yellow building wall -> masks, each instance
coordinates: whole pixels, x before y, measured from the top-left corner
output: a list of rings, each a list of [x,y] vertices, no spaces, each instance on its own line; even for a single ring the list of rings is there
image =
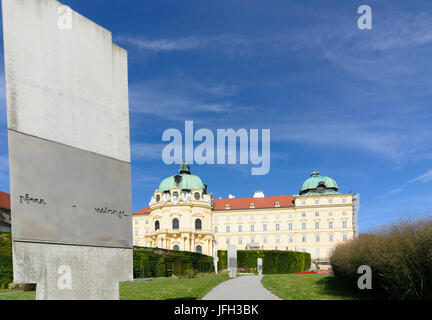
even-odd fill
[[[195,251],[196,245],[201,245],[204,254],[213,255],[216,250],[227,250],[228,244],[235,245],[240,251],[248,246],[258,247],[265,250],[288,250],[309,252],[313,260],[328,261],[336,245],[343,242],[354,238],[355,226],[353,194],[330,195],[299,197],[294,197],[295,207],[279,207],[260,209],[251,208],[238,210],[225,210],[211,211],[211,195],[204,195],[204,199],[199,201],[192,200],[187,203],[154,203],[150,206],[151,214],[133,215],[133,245],[171,249],[177,244],[181,250]],[[180,222],[180,230],[172,230],[172,221],[176,217]],[[195,230],[195,218],[200,218],[202,222],[202,230]],[[155,220],[160,220],[160,230],[155,231]],[[152,199],[153,203],[158,192],[157,190]]]

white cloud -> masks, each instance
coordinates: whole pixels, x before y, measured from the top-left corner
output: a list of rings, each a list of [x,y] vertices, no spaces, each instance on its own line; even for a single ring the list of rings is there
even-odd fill
[[[410,183],[419,182],[424,183],[428,183],[426,182],[432,181],[432,170],[429,170],[429,171],[417,177],[410,181]]]
[[[149,39],[143,36],[123,35],[115,37],[115,41],[127,45],[131,45],[140,50],[147,50],[156,52],[163,51],[178,51],[193,50],[218,47],[222,49],[227,49],[237,47],[243,47],[248,45],[249,41],[243,38],[232,35],[204,36],[198,36],[194,35],[176,38],[169,38]]]

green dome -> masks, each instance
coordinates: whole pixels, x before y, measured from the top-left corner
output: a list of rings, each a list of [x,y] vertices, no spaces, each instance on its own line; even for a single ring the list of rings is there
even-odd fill
[[[311,192],[322,193],[337,193],[339,188],[335,180],[329,177],[325,176],[321,176],[317,170],[311,173],[311,177],[306,180],[303,185],[299,193],[301,195],[305,193]]]
[[[190,173],[190,169],[188,165],[183,162],[181,165],[179,172],[180,174],[166,178],[161,182],[158,190],[161,192],[169,191],[172,187],[177,187],[183,190],[191,190],[195,188],[199,188],[200,190],[204,191],[204,185],[199,177]]]

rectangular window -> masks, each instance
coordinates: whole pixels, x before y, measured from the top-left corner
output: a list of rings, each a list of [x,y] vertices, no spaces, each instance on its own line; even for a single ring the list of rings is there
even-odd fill
[[[218,228],[216,225],[214,228],[214,233],[218,233]]]
[[[267,224],[263,224],[263,231],[267,231]]]
[[[333,248],[329,248],[329,255],[332,255],[333,251]]]
[[[347,221],[343,221],[342,223],[342,227],[345,228],[347,228]]]
[[[344,215],[348,214],[347,213],[347,211],[345,210],[341,213]]]
[[[315,252],[318,257],[320,254],[320,249],[318,248],[316,248],[316,252]]]
[[[138,225],[138,220],[135,220],[135,225]]]
[[[276,238],[276,243],[280,243],[280,238]]]
[[[255,241],[253,236],[251,239],[251,243],[254,243]]]
[[[319,242],[320,240],[320,236],[318,235],[316,235],[316,242]]]
[[[303,200],[301,203],[302,205],[306,205],[306,201]]]
[[[250,227],[250,231],[253,232],[254,230],[254,225],[251,225]]]
[[[226,240],[226,244],[230,244],[230,239],[228,237]]]
[[[319,200],[315,200],[315,204],[319,204]]]
[[[333,212],[331,211],[327,214],[330,216],[334,215],[333,214]]]
[[[306,236],[302,236],[302,242],[306,242],[307,240]]]
[[[347,239],[347,234],[343,234],[343,240],[346,241]]]
[[[306,224],[304,221],[302,224],[302,229],[305,230],[306,228]]]
[[[217,239],[213,240],[215,241],[215,245],[218,245],[218,240]]]
[[[306,217],[306,212],[302,212],[302,217]]]
[[[329,229],[333,229],[333,222],[331,221],[329,221]]]
[[[230,231],[230,226],[226,226],[226,232],[229,233]]]
[[[332,242],[333,240],[333,235],[329,235],[329,241]]]
[[[239,238],[238,240],[238,244],[242,244],[242,238]]]
[[[242,232],[242,225],[239,225],[238,228],[238,232]]]
[[[315,222],[315,229],[319,229],[319,222]]]
[[[328,199],[328,203],[331,204],[333,203],[333,200],[332,199]]]
[[[292,243],[293,241],[293,237],[291,236],[289,236],[289,242]]]
[[[276,231],[279,231],[280,229],[280,224],[276,224]]]
[[[293,225],[294,224],[290,223],[288,224],[289,230],[293,230]]]
[[[263,241],[266,245],[267,242],[267,238],[264,238]]]
[[[138,231],[136,229],[135,234],[135,236],[138,236]]]
[[[318,217],[319,215],[319,211],[317,211],[316,213],[315,211],[315,216]]]
[[[347,199],[345,197],[343,200],[342,198],[342,203],[347,203]]]

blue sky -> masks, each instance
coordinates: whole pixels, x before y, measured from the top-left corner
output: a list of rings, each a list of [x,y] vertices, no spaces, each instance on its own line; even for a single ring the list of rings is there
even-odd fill
[[[65,0],[64,3],[111,31],[115,42],[129,51],[129,68],[133,209],[137,210],[148,205],[150,197],[162,179],[177,172],[178,165],[167,166],[161,161],[162,133],[169,128],[176,128],[184,132],[184,120],[193,120],[196,128],[221,129],[271,129],[271,170],[266,176],[250,176],[250,165],[191,165],[192,172],[200,176],[216,199],[233,194],[238,197],[251,196],[255,190],[263,190],[266,195],[295,194],[314,168],[335,179],[343,192],[355,192],[361,195],[359,225],[361,233],[403,217],[424,216],[432,212],[432,1],[310,1],[231,1],[95,0],[89,1]],[[4,74],[2,70],[0,78],[0,190],[9,191]],[[357,8],[363,4],[371,5],[373,15],[373,30],[358,30],[357,25]]]

